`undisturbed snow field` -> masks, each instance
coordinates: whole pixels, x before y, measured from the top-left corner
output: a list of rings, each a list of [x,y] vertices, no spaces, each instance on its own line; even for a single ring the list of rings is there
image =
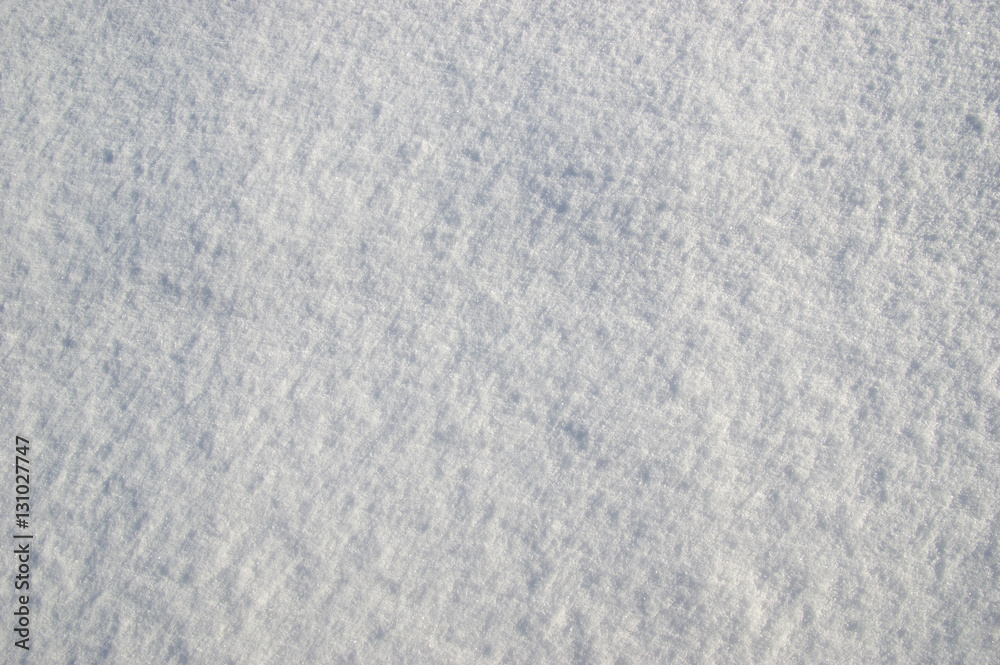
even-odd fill
[[[19,433],[32,441],[32,652],[13,648],[13,554],[5,555],[2,661],[46,663],[1000,663],[1000,6],[997,2],[455,3],[4,2],[0,8],[0,409],[5,446]],[[13,451],[3,463],[5,551],[13,533]]]

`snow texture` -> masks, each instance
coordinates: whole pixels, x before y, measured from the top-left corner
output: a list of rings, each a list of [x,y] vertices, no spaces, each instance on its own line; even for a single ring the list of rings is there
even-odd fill
[[[13,583],[6,579],[3,661],[43,663],[1000,663],[1000,9],[997,2],[862,1],[618,3],[5,2],[0,9],[0,290],[0,407],[5,443],[21,433],[33,442],[32,652],[12,648]],[[4,520],[12,522],[13,452],[3,471]]]

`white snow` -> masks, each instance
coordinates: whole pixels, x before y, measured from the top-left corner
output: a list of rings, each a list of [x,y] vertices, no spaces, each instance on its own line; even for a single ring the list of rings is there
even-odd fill
[[[1000,5],[992,2],[741,2],[695,3],[6,3],[0,10],[0,420],[12,451],[3,476],[8,534],[13,534],[13,437],[32,440],[32,652],[14,649],[9,608],[1,661],[52,663],[1000,663]]]

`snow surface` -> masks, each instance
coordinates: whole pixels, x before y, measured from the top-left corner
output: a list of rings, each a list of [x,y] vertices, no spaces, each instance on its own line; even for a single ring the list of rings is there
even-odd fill
[[[32,653],[12,648],[13,555],[6,557],[3,661],[43,663],[1000,663],[1000,5],[996,2],[746,2],[468,3],[4,2],[0,11],[0,289],[0,414],[7,443],[22,434],[33,441]],[[8,542],[13,520],[13,452],[3,472]]]

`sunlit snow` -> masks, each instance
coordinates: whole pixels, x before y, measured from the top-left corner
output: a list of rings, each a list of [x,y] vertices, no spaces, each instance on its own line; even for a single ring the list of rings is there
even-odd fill
[[[746,2],[496,3],[5,3],[0,10],[0,420],[3,424],[5,550],[13,551],[14,435],[32,440],[31,652],[13,647],[14,554],[4,556],[3,663],[1000,663],[1000,6],[992,2]]]

